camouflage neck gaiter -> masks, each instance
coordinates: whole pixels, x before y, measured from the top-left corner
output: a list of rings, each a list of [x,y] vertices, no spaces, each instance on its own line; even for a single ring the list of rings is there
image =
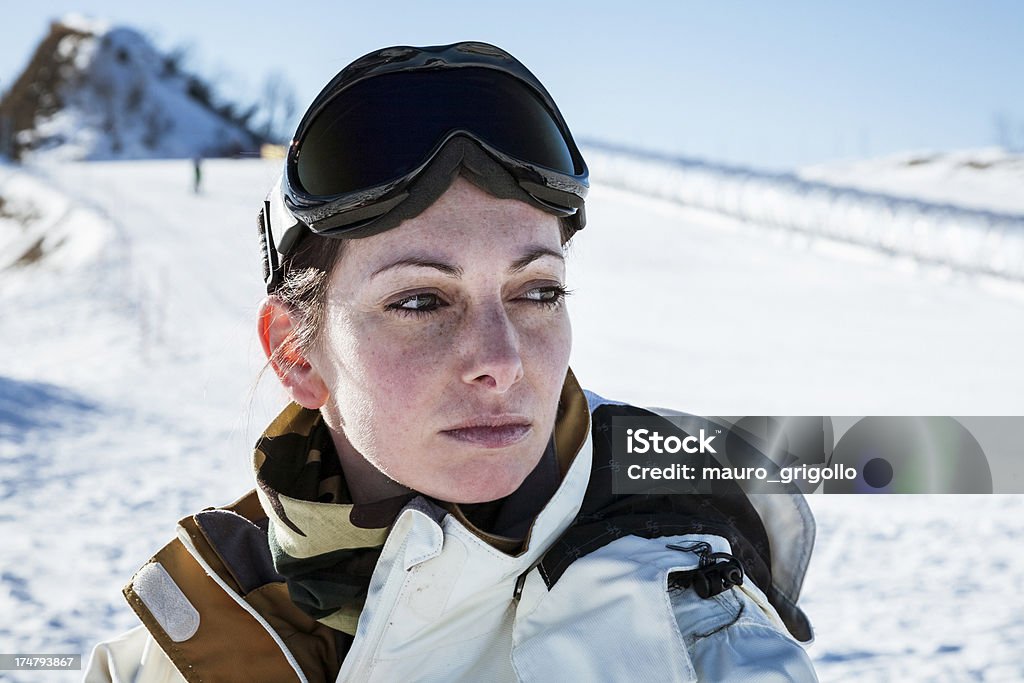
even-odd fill
[[[352,520],[355,507],[351,501],[330,433],[319,412],[292,403],[277,417],[257,443],[254,458],[259,497],[270,519],[268,541],[276,570],[285,577],[292,601],[309,615],[332,628],[354,635],[359,614],[365,601],[368,584],[394,516],[413,495],[375,505],[354,516],[365,525],[367,517],[376,521],[371,527],[357,526]]]

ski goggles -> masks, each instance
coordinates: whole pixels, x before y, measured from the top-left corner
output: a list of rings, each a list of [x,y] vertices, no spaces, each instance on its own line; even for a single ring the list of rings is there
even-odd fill
[[[259,216],[266,257],[265,274],[269,290],[280,278],[279,260],[293,250],[304,233],[343,238],[363,237],[395,226],[379,219],[384,215],[401,210],[412,186],[448,146],[467,139],[506,172],[533,204],[565,220],[574,232],[585,225],[583,206],[589,185],[588,169],[560,112],[543,85],[518,60],[496,47],[482,43],[460,43],[436,48],[394,47],[368,54],[342,70],[315,99],[299,125],[286,156],[284,174],[267,199]]]

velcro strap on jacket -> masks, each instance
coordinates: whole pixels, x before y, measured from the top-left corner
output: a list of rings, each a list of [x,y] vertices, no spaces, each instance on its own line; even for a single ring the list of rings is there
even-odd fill
[[[206,681],[247,682],[256,680],[291,681],[300,680],[272,636],[252,615],[233,600],[191,555],[179,539],[168,544],[136,574],[123,591],[127,600],[162,649],[188,682]]]

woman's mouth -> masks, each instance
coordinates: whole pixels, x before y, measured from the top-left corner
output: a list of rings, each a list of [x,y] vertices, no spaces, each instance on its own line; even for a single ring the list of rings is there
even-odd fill
[[[466,443],[486,448],[501,448],[510,446],[525,439],[531,430],[530,423],[513,423],[504,425],[490,426],[470,426],[441,431],[450,438]]]

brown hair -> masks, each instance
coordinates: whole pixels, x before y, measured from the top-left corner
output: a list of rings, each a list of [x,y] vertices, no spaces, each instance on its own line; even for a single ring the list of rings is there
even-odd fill
[[[326,300],[330,276],[336,264],[341,260],[347,240],[308,234],[303,237],[296,250],[282,259],[282,281],[272,294],[282,300],[295,315],[295,324],[289,340],[275,348],[267,363],[286,364],[294,362],[292,351],[303,351],[315,348],[321,337],[326,313]]]

